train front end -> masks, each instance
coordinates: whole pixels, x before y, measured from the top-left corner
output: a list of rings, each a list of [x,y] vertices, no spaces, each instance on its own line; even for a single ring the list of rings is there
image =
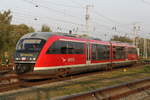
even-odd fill
[[[16,51],[14,56],[15,64],[16,64],[15,68],[14,68],[17,74],[21,74],[29,72],[32,72],[34,70],[34,66],[36,63],[36,61],[40,52],[44,45],[46,41],[46,40],[39,38],[35,36],[31,36],[35,34],[28,34],[30,35],[26,35],[21,38],[18,42],[16,46]]]

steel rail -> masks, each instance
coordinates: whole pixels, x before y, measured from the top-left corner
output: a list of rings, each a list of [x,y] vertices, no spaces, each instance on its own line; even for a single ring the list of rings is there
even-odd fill
[[[100,72],[92,72],[93,73],[89,73],[79,74],[75,75],[66,77],[59,77],[60,72],[58,75],[48,74],[50,75],[44,75],[38,74],[35,76],[40,76],[47,79],[48,80],[37,81],[39,82],[32,81],[34,82],[30,81],[30,82],[22,80],[24,78],[29,77],[33,77],[36,75],[30,74],[17,75],[13,74],[9,76],[1,76],[0,79],[0,92],[11,90],[15,89],[15,88],[30,87],[34,86],[39,85],[50,83],[60,81],[68,80],[76,78],[85,76],[90,75],[96,74]],[[113,69],[110,71],[115,70],[119,70],[120,68],[118,69]],[[106,70],[102,71],[101,72],[109,72]],[[133,68],[132,66],[131,68]]]
[[[125,97],[126,96],[128,96],[136,93],[141,92],[145,90],[150,89],[150,78],[144,78],[146,79],[142,79],[130,82],[125,83],[118,85],[108,87],[95,90],[87,92],[75,94],[73,95],[67,96],[56,98],[56,100],[91,100],[89,99],[96,100],[94,99],[99,100],[114,100]],[[132,88],[137,85],[138,85],[138,88]],[[124,89],[124,91],[122,92],[117,92],[121,90]],[[109,96],[107,95],[110,94]]]

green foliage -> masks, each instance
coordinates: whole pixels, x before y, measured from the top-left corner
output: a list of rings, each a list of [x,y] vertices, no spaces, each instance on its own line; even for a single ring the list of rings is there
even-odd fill
[[[124,36],[120,36],[114,35],[112,39],[110,40],[113,41],[118,41],[128,43],[132,43],[132,40],[129,38]]]
[[[4,56],[4,52],[7,52],[9,56],[10,55],[12,56],[14,52],[15,48],[15,46],[19,38],[23,35],[30,32],[34,32],[34,28],[28,26],[24,24],[16,25],[12,25],[11,23],[12,17],[11,12],[9,9],[8,11],[0,12],[0,49],[1,47],[0,52],[0,56]]]
[[[12,19],[11,11],[9,9],[8,11],[0,12],[0,24],[10,24]]]
[[[144,70],[144,72],[150,73],[150,65],[146,65],[148,66],[145,66],[143,70]]]
[[[42,25],[41,32],[52,32],[52,31],[49,26],[45,25]]]
[[[13,29],[11,25],[10,25],[12,18],[11,12],[9,9],[8,11],[0,12],[0,46],[1,50],[0,48],[0,54],[1,54],[5,51],[7,50],[10,45],[11,41],[10,41],[12,33],[11,35],[12,28]]]

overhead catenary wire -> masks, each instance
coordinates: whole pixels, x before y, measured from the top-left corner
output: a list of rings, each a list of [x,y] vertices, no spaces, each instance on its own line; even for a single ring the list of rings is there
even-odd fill
[[[103,18],[107,21],[104,22],[108,21],[106,22],[114,24],[114,26],[117,26],[115,27],[119,26],[123,28],[125,28],[126,24],[121,23],[116,20],[113,19],[98,12],[99,11],[94,10],[94,14],[98,16],[97,18]]]
[[[63,16],[65,12],[60,10],[61,9],[51,8],[51,7],[44,4],[46,2],[40,1],[42,3],[37,2],[40,0],[22,0],[24,1],[35,6],[35,7],[38,6],[36,7],[40,9],[43,8],[49,10],[47,11],[52,11],[60,15],[61,14],[63,14]],[[43,19],[48,21],[46,23],[51,20],[59,22],[71,24],[76,25],[79,27],[81,26],[82,27],[86,26],[84,24],[75,22],[71,20],[71,21],[66,20],[62,19],[60,19],[49,17],[49,15],[48,15],[45,17],[41,17],[41,14],[39,17],[38,15],[33,17],[37,18],[37,22],[40,20],[44,21],[43,20]],[[99,19],[100,17],[103,18],[109,22],[115,24],[111,26],[112,25],[105,25],[97,24],[97,27],[98,25],[101,30],[101,27],[105,27],[105,28],[110,30],[111,31],[112,31],[112,27],[116,25],[117,24],[121,24],[115,20],[113,20],[113,19],[102,14],[98,12],[98,13],[94,11],[95,15],[96,13]],[[67,13],[65,14],[67,15],[65,16],[70,17],[74,18],[78,20],[80,19],[80,17]],[[66,5],[62,4],[55,3],[55,5],[65,6]],[[118,31],[121,29],[117,28],[117,32]],[[72,7],[70,6],[68,5],[68,7]],[[75,2],[77,1],[72,0]],[[82,5],[81,3],[78,4]],[[46,0],[45,0],[43,1],[48,1]],[[47,2],[52,2],[50,1],[49,1]],[[122,33],[127,33],[125,32],[124,32]],[[28,14],[27,16],[29,16]],[[94,21],[93,23],[95,23]]]
[[[56,13],[60,14],[60,13],[64,15],[64,13],[67,17],[71,17],[79,20],[80,19],[82,19],[78,17],[64,12],[65,11],[62,11],[52,8],[46,6],[38,3],[32,2],[34,1],[27,0],[23,0],[23,1],[33,5],[35,5],[35,7],[41,7],[48,10],[49,11],[50,10]]]
[[[73,24],[81,26],[84,26],[84,24],[78,23],[71,21],[60,19],[55,18],[47,16],[46,17],[42,17],[38,15],[40,14],[37,15],[33,14],[33,11],[32,13],[27,11],[13,11],[13,13],[17,13],[19,15],[24,15],[24,17],[29,17],[29,16],[33,18],[37,18],[38,19],[40,17],[43,19],[48,19],[62,22],[67,23]]]
[[[140,0],[144,3],[150,5],[150,2],[149,2],[145,0]]]
[[[72,5],[64,4],[57,3],[47,0],[42,0],[42,1],[42,4],[44,1],[45,4],[49,3],[53,5],[60,6],[67,8],[76,8],[81,9],[83,7],[79,6]],[[40,1],[41,1],[41,0],[38,0]]]
[[[20,15],[23,15],[23,18],[24,17],[25,17],[24,15],[25,15],[26,15],[27,18],[28,17],[33,20],[33,19],[37,17],[37,20],[47,19],[50,20],[50,19],[53,20],[65,23],[74,24],[75,25],[82,26],[82,27],[86,25],[82,24],[81,24],[70,21],[63,20],[50,17],[40,17],[34,16],[32,13],[30,16],[30,14],[24,14],[21,12],[14,12],[17,13]],[[104,27],[108,29],[111,29],[111,27],[109,26],[104,25],[100,24],[97,24],[97,26]],[[95,23],[97,23],[96,21]],[[110,28],[108,28],[108,27],[109,27]]]
[[[114,23],[115,22],[116,24],[116,21],[113,20],[108,17],[105,16],[97,12],[95,13],[102,17]],[[54,11],[60,12],[64,14],[65,13],[51,8],[49,8],[40,4],[39,5],[45,8],[50,9]],[[32,1],[26,0],[22,0],[32,4],[37,5],[37,4]],[[71,14],[71,18],[72,17],[78,18],[76,16],[72,16]],[[73,0],[73,1],[74,1],[75,0]],[[70,15],[69,14],[69,16],[70,16]]]
[[[37,20],[45,19],[57,21],[67,23],[76,25],[81,26],[86,26],[83,24],[77,23],[72,21],[68,21],[60,19],[53,18],[48,16],[46,17],[42,17],[34,16],[29,14],[24,14],[20,12],[13,12],[15,13],[19,13],[17,14],[22,15],[25,17],[30,17],[32,19],[37,18]],[[23,15],[27,15],[25,16]]]
[[[65,25],[61,25],[60,23],[56,23],[50,24],[51,23],[45,25],[51,26],[50,27],[51,29],[55,31],[64,32],[69,32],[69,30],[72,30],[72,32],[81,32],[82,30],[82,28],[81,27],[77,27],[76,25],[76,27],[72,25],[71,24],[69,28],[68,25],[63,24]],[[40,22],[36,21],[32,21],[31,23],[31,20],[24,22],[23,20],[25,19],[21,17],[23,16],[16,17],[16,18],[21,20],[14,20],[14,23],[13,24],[17,23],[21,23],[17,25],[24,24],[31,24],[28,26],[32,26],[33,25],[37,28],[38,27],[39,28],[46,23],[43,22],[45,21]]]
[[[116,21],[102,14],[95,10],[94,11],[96,15],[105,19],[113,23],[117,24],[120,23]]]
[[[31,22],[29,23],[33,25],[33,22],[36,26],[37,23],[45,24],[43,23],[46,22],[44,23],[51,24],[50,26],[51,26],[53,25],[51,23],[47,23],[48,21],[49,19],[50,21],[50,19],[54,21],[53,23],[56,22],[62,22],[67,24],[68,25],[70,26],[68,27],[67,25],[66,27],[69,29],[70,27],[70,30],[73,29],[74,30],[76,28],[80,29],[79,28],[81,29],[81,27],[84,27],[84,24],[75,23],[75,22],[68,21],[57,19],[52,18],[48,17],[43,17],[45,18],[41,17],[37,17],[36,19],[38,20],[34,20],[35,16],[29,14],[25,14],[17,12],[14,12],[20,15],[14,16],[17,20],[18,18],[22,20],[22,24],[24,20],[27,19],[29,20],[24,23],[26,23]],[[65,25],[66,24],[62,24],[58,23],[56,24],[62,27],[64,27]],[[55,26],[57,27],[59,26]],[[75,26],[72,26],[73,25]]]
[[[31,1],[27,0],[22,0],[24,1],[28,1],[26,2],[31,3],[35,5],[37,4],[35,3],[34,3]],[[70,17],[75,17],[78,18],[76,16],[72,16]],[[68,20],[67,23],[69,22]],[[72,21],[71,23],[73,23]],[[24,11],[23,10],[23,12],[24,12]],[[47,14],[47,16],[48,16],[48,15]],[[62,21],[62,20],[61,19],[61,21]],[[76,23],[75,22],[75,24],[76,24]]]
[[[82,3],[81,5],[81,0],[80,0],[80,4],[79,2],[76,1],[78,0],[69,0],[74,3],[75,3],[75,4],[80,6],[83,7]]]

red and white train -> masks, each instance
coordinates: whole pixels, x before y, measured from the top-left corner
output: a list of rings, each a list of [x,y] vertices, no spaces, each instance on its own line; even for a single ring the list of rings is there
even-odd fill
[[[87,71],[98,70],[102,68],[107,68],[126,65],[134,64],[138,59],[137,48],[133,45],[125,43],[109,42],[107,42],[92,38],[86,39],[88,38],[83,38],[75,37],[74,35],[64,34],[66,33],[42,32],[36,32],[34,33],[30,33],[23,36],[18,42],[16,48],[16,52],[14,57],[15,59],[16,68],[15,69],[18,74],[29,72],[36,73],[42,73],[44,74],[49,73],[53,73],[57,72],[61,70],[68,70],[74,73],[77,73]]]

